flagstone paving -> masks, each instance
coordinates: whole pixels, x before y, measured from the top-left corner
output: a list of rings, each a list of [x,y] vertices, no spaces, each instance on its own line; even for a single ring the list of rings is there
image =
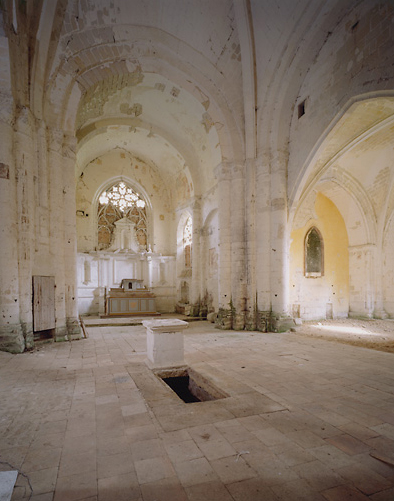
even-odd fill
[[[89,338],[78,341],[42,345],[34,351],[16,355],[0,352],[0,471],[17,469],[19,473],[12,499],[29,499],[37,501],[201,501],[354,500],[393,501],[394,494],[394,354],[331,342],[294,333],[272,334],[215,330],[208,322],[192,322],[185,332],[185,362],[228,396],[214,401],[185,404],[146,366],[146,336],[144,327],[119,323],[99,325],[92,321],[86,323]]]

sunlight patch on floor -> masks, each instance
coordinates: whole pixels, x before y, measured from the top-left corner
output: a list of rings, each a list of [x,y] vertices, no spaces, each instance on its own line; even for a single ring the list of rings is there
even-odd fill
[[[318,328],[326,331],[330,331],[337,334],[344,333],[344,334],[365,335],[363,336],[379,335],[379,333],[375,333],[356,326],[346,326],[340,325],[342,326],[324,325],[318,324],[317,326]]]

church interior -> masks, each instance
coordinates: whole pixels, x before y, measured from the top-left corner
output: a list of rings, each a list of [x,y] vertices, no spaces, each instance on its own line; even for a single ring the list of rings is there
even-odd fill
[[[148,501],[363,500],[394,500],[394,434],[392,353],[298,335],[304,324],[338,322],[341,326],[379,323],[381,332],[393,332],[394,306],[394,5],[391,0],[1,0],[0,5],[0,311],[0,394],[5,407],[0,412],[0,471],[12,464],[19,473],[12,499]],[[218,388],[217,399],[192,404],[178,403],[144,361],[147,354],[145,319],[166,324],[182,319],[185,364],[207,386]]]

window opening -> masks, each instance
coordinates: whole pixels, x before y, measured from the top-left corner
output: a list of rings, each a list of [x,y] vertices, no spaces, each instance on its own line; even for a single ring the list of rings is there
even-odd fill
[[[186,222],[184,229],[184,236],[183,234],[184,245],[185,267],[187,268],[191,268],[191,260],[192,238],[192,219],[193,218],[189,217]]]
[[[115,224],[119,220],[126,217],[134,224],[136,233],[137,240],[141,248],[147,249],[147,225],[146,202],[140,195],[122,181],[113,185],[108,189],[102,192],[99,198],[98,211],[98,246],[99,250],[105,250],[111,245]]]
[[[305,105],[306,101],[304,99],[298,106],[298,119],[300,119],[305,113]]]
[[[319,277],[323,276],[324,272],[323,265],[323,240],[318,228],[312,227],[307,234],[305,238],[305,277]]]

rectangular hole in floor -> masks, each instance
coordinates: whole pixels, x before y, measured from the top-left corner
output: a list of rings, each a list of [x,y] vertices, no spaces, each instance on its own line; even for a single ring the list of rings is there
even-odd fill
[[[211,382],[206,378],[197,372],[189,368],[185,368],[183,369],[169,369],[157,373],[157,376],[161,379],[186,403],[190,403],[211,401],[228,397],[226,393],[220,390]]]

